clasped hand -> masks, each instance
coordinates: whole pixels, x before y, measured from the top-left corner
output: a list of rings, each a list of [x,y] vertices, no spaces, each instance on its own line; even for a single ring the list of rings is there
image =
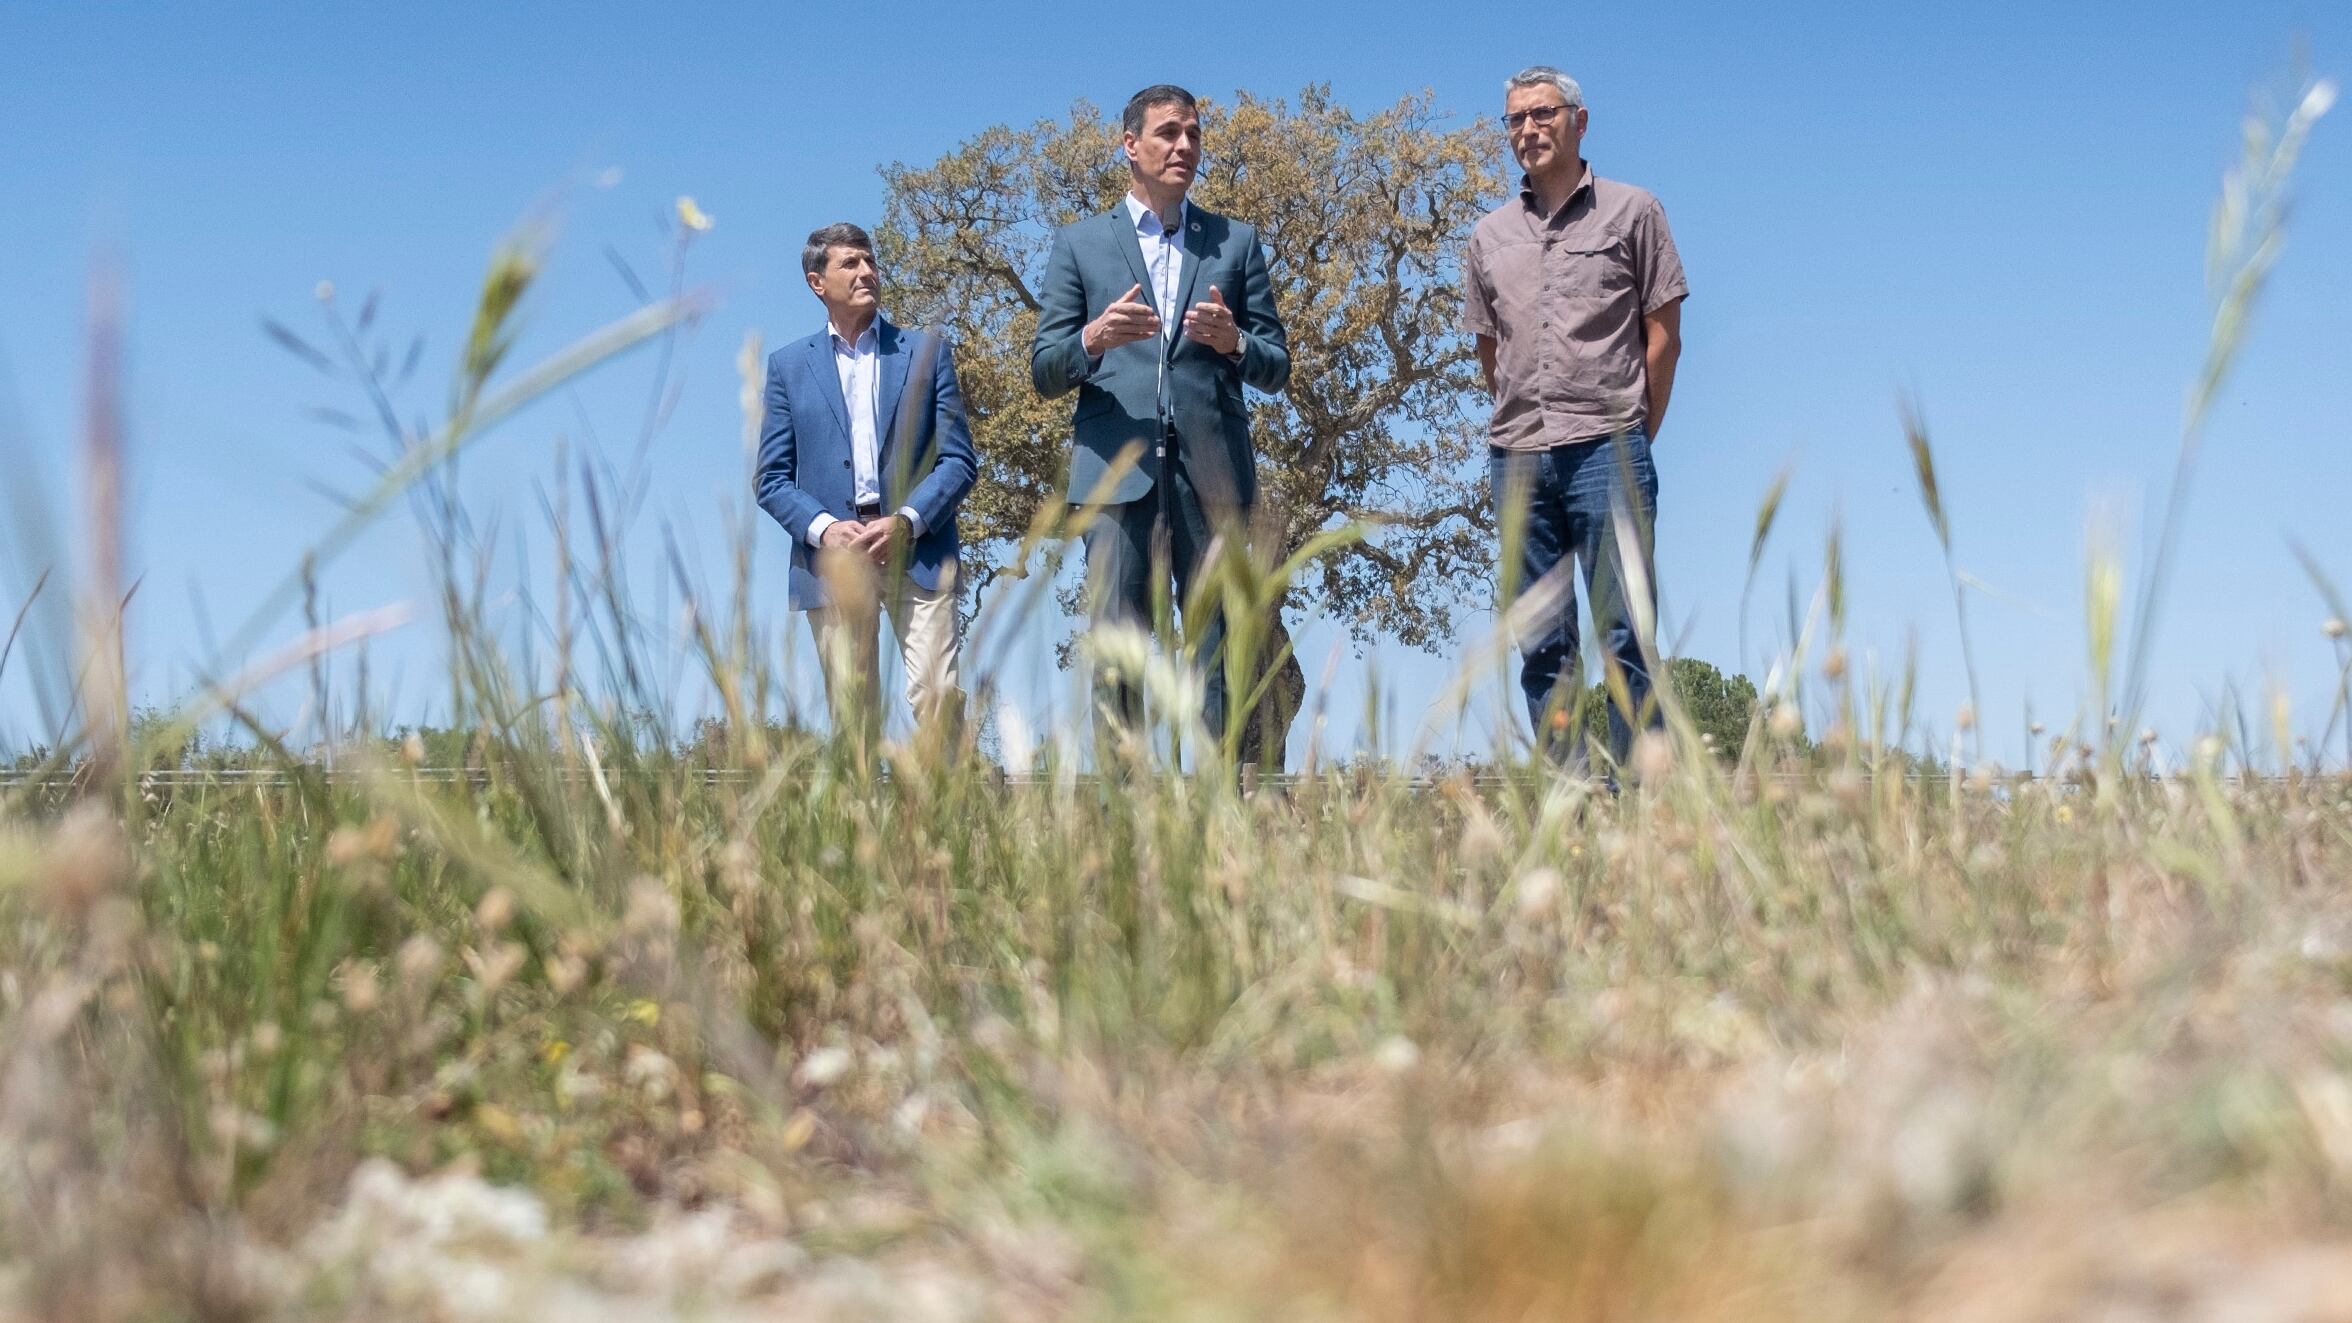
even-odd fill
[[[863,522],[852,519],[837,519],[826,526],[820,538],[825,549],[861,556],[877,565],[887,564],[898,536],[899,520],[894,514]]]

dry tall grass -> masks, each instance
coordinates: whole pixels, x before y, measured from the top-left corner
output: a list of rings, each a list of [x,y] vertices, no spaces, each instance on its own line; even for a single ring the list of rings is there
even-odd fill
[[[457,747],[378,738],[363,701],[320,759],[246,713],[252,686],[308,670],[321,714],[338,709],[314,660],[382,622],[318,622],[288,650],[169,717],[125,727],[118,669],[98,668],[80,737],[8,790],[0,852],[0,1310],[22,1319],[505,1318],[1861,1319],[2352,1318],[2352,781],[2309,768],[2243,778],[2249,752],[2218,732],[2169,773],[2093,711],[2029,779],[1977,764],[1910,776],[1884,742],[1913,723],[1907,696],[1863,688],[1843,662],[1837,566],[1737,765],[1718,763],[1671,701],[1622,798],[1524,764],[1422,784],[1389,767],[1328,767],[1242,795],[1215,745],[1188,740],[1205,773],[1175,770],[1193,689],[1182,668],[1115,639],[1097,653],[1142,670],[1164,724],[1095,778],[1050,744],[1031,776],[1008,779],[966,739],[870,747],[760,720],[780,691],[741,549],[727,609],[688,613],[721,720],[674,740],[636,719],[659,653],[621,588],[609,487],[586,485],[587,536],[557,503],[559,655],[550,668],[516,663],[491,625],[443,464],[531,392],[692,315],[683,293],[500,387],[492,382],[535,262],[520,248],[499,259],[450,420],[428,436],[392,431],[393,464],[318,558],[405,497],[437,540]],[[213,719],[244,723],[251,748],[228,762],[191,755],[191,734]],[[1283,568],[1234,565],[1217,587],[1243,617]],[[2093,583],[2091,628],[2105,682],[2121,592]],[[985,623],[1024,629],[1051,586],[1040,573]],[[983,711],[994,685],[986,636],[973,649]],[[1070,530],[1045,520],[1029,553],[1049,557]],[[1771,712],[1819,714],[1820,747]],[[584,680],[574,646],[597,651],[606,680]]]

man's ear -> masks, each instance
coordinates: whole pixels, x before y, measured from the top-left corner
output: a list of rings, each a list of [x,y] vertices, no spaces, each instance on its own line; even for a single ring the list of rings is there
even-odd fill
[[[822,300],[824,296],[822,282],[822,273],[804,273],[804,278],[812,294]]]

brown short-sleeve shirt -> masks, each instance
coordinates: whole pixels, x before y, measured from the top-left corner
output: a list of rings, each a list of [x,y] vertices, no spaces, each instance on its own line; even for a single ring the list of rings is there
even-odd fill
[[[1465,269],[1467,331],[1497,341],[1490,442],[1501,449],[1530,450],[1601,438],[1646,421],[1647,391],[1642,318],[1688,294],[1682,266],[1658,201],[1644,189],[1594,176],[1589,170],[1559,210],[1544,217],[1524,179],[1521,193],[1481,219],[1471,235]]]

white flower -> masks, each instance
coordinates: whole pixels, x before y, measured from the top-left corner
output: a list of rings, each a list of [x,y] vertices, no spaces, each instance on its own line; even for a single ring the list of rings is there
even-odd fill
[[[817,1049],[803,1059],[796,1071],[796,1077],[804,1086],[821,1089],[834,1083],[845,1076],[855,1062],[849,1049],[836,1046]]]
[[[1557,901],[1563,879],[1557,870],[1543,866],[1532,871],[1520,879],[1518,885],[1518,913],[1523,920],[1535,920],[1551,910]]]
[[[1414,1068],[1420,1060],[1420,1050],[1413,1041],[1400,1035],[1391,1035],[1375,1047],[1372,1059],[1381,1069],[1391,1074],[1403,1074]]]

